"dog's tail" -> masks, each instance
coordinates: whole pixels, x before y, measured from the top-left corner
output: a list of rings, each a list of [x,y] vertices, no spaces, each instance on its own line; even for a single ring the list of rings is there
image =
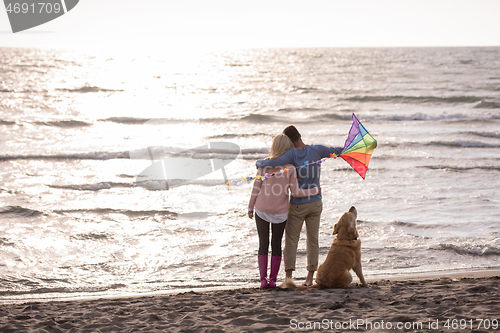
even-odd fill
[[[291,278],[286,278],[282,286],[282,288],[301,291],[306,290],[318,288],[318,286],[319,285],[315,284],[311,286],[297,286]]]

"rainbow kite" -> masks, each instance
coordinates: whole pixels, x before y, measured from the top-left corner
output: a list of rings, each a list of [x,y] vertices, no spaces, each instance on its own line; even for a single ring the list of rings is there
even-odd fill
[[[377,146],[377,142],[373,137],[360,122],[353,112],[352,118],[353,122],[351,127],[342,152],[339,156],[352,166],[357,173],[364,179],[367,171],[371,156]]]

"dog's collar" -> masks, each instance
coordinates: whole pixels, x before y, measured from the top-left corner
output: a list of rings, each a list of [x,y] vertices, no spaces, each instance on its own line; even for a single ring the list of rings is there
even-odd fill
[[[352,239],[339,239],[337,240],[342,240],[353,241],[359,239],[356,237]]]

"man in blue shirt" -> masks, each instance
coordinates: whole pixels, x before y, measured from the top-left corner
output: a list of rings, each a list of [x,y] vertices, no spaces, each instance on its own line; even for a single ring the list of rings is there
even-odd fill
[[[318,269],[319,246],[318,238],[319,232],[319,226],[322,209],[322,194],[318,194],[313,196],[300,198],[291,197],[286,227],[284,256],[286,277],[292,279],[292,273],[295,269],[296,255],[300,234],[304,221],[306,222],[307,242],[307,266],[308,274],[304,285],[312,285],[314,273]],[[314,162],[329,157],[333,154],[337,155],[341,153],[342,147],[328,147],[321,145],[305,145],[301,138],[301,136],[295,126],[290,125],[282,132],[289,137],[294,144],[295,148],[288,151],[278,158],[274,160],[258,160],[255,166],[263,168],[277,166],[289,163],[294,165],[297,169],[297,174],[299,187],[303,189],[308,189],[313,187],[320,186],[320,177],[321,165]]]

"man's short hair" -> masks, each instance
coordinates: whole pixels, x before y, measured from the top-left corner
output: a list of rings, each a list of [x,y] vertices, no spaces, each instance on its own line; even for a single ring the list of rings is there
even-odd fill
[[[300,133],[298,131],[295,126],[291,125],[284,129],[283,134],[287,135],[291,140],[293,142],[294,142],[298,141],[301,137]]]

